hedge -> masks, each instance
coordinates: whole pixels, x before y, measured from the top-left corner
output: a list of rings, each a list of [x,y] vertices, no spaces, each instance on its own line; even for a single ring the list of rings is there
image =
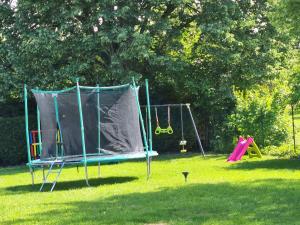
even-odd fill
[[[17,165],[26,163],[27,161],[26,139],[25,134],[25,123],[24,116],[19,116],[17,117],[0,117],[0,138],[1,142],[0,149],[0,166]],[[34,129],[35,123],[35,117],[29,117],[30,123],[30,129]]]
[[[19,114],[19,116],[0,117],[0,166],[4,166],[15,165],[23,164],[27,162],[27,151],[26,146],[25,125],[24,116]],[[158,151],[159,153],[172,152],[176,153],[180,152],[180,148],[179,143],[181,139],[181,129],[179,108],[175,109],[174,107],[171,112],[171,126],[173,127],[174,133],[171,135],[165,134],[157,135],[153,134],[153,144],[153,149]],[[186,147],[190,151],[195,151],[200,153],[199,146],[198,147],[195,136],[193,127],[186,109],[183,110],[184,128],[185,139],[186,139],[188,143]],[[167,108],[160,108],[158,113],[161,127],[167,127]],[[36,117],[31,113],[32,117],[29,117],[29,126],[30,130],[35,130],[37,122],[36,121]],[[156,122],[154,113],[152,115],[152,121],[153,133],[156,127]],[[200,134],[203,134],[202,130],[200,130]]]

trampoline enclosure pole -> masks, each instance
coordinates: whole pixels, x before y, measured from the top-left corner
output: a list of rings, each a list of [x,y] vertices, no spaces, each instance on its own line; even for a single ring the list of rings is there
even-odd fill
[[[148,79],[146,79],[145,82],[146,89],[147,105],[148,121],[148,129],[149,137],[148,135],[149,141],[148,139],[149,143],[149,151],[151,152],[153,150],[152,147],[152,134],[151,117],[151,110],[150,105],[149,88]]]
[[[143,120],[141,111],[139,101],[137,88],[135,83],[134,78],[132,78],[133,82],[133,86],[136,100],[138,111],[140,121],[142,130],[144,145],[145,143],[145,148],[148,156],[148,143],[147,141],[145,129],[144,122]]]
[[[28,115],[28,102],[27,91],[27,87],[25,83],[24,88],[24,98],[25,114],[25,121],[26,137],[27,153],[28,159],[28,163],[31,164],[31,158],[30,149],[29,136],[29,132]]]
[[[41,127],[40,116],[40,112],[38,106],[37,107],[37,122],[38,130],[39,146],[39,151],[41,157],[42,154],[42,147],[41,132]]]
[[[98,153],[100,156],[100,149],[101,138],[100,134],[101,130],[101,120],[100,115],[101,117],[100,112],[101,114],[100,109],[100,91],[99,84],[97,84],[97,111],[98,127],[97,125],[98,129]],[[100,162],[98,162],[98,175],[100,178]]]
[[[81,136],[82,147],[84,160],[86,164],[86,155],[85,136],[84,132],[83,115],[82,110],[81,99],[80,90],[78,80],[77,81],[77,95],[78,107],[80,120]]]
[[[88,178],[87,163],[85,143],[85,137],[84,130],[83,117],[81,101],[80,89],[79,85],[79,81],[77,78],[77,84],[76,82],[77,88],[77,97],[79,113],[80,121],[81,135],[82,147],[84,160],[85,172],[86,179],[86,183],[89,187]]]
[[[138,108],[138,112],[141,125],[143,137],[143,141],[145,146],[146,151],[147,165],[147,178],[149,178],[150,174],[150,167],[149,162],[150,164],[149,155],[148,142],[147,140],[145,128],[140,106],[139,101],[138,93],[134,78],[132,78],[132,81],[135,95],[137,107]]]
[[[98,129],[98,152],[100,155],[100,145],[101,141],[100,137],[101,138],[100,134],[101,124],[100,115],[101,117],[100,112],[101,114],[100,109],[100,89],[98,83],[97,86],[97,111],[98,123],[98,127],[97,125]]]

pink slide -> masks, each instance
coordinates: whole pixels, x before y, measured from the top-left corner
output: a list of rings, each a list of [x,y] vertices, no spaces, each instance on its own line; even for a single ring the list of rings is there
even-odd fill
[[[231,155],[228,157],[227,162],[234,162],[240,160],[241,160],[242,157],[246,152],[250,144],[252,144],[254,140],[252,137],[249,137],[247,140],[242,137],[240,137],[236,146]]]

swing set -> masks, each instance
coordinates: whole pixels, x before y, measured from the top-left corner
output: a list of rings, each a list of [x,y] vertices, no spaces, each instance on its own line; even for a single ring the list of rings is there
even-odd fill
[[[180,151],[182,153],[186,153],[187,151],[186,147],[187,143],[187,140],[185,139],[184,132],[184,126],[183,111],[183,107],[186,107],[189,113],[189,116],[191,120],[194,130],[195,136],[199,146],[201,152],[205,157],[205,152],[204,152],[199,134],[197,129],[189,103],[184,103],[186,104],[173,104],[153,105],[149,106],[153,108],[154,108],[156,120],[156,127],[154,133],[154,134],[158,136],[161,135],[171,135],[175,132],[174,131],[171,124],[171,107],[180,107],[180,116],[181,136],[181,140],[179,141]],[[167,120],[168,126],[163,128],[160,124],[158,114],[158,108],[164,108],[167,107]],[[152,114],[148,112],[147,112],[145,116],[149,116]],[[146,106],[146,112],[148,109]],[[145,125],[148,126],[148,124]]]

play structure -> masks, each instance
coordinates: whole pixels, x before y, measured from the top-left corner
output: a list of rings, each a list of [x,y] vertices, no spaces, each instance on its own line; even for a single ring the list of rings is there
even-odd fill
[[[180,150],[181,153],[186,153],[187,151],[186,147],[187,143],[184,134],[183,108],[185,107],[187,109],[189,117],[192,123],[196,140],[199,147],[199,149],[203,156],[205,156],[205,154],[201,141],[199,133],[197,129],[195,121],[192,113],[191,108],[189,103],[184,103],[179,104],[168,104],[150,105],[150,107],[145,106],[141,106],[146,108],[146,121],[151,121],[151,117],[150,119],[151,114],[150,110],[154,108],[155,117],[156,121],[156,126],[154,134],[157,136],[166,135],[172,135],[174,132],[171,122],[171,108],[180,108],[180,120],[181,134],[181,138],[179,142]],[[167,126],[165,127],[161,127],[160,122],[158,114],[158,110],[165,111],[167,112]],[[146,127],[147,127],[152,124],[146,123]],[[153,135],[146,132],[146,133],[146,135]],[[146,131],[147,131],[150,129],[146,129]]]
[[[250,158],[254,157],[258,157],[261,158],[262,156],[260,151],[258,147],[255,142],[253,137],[249,137],[246,139],[240,136],[237,144],[232,153],[228,158],[227,161],[229,162],[233,162],[241,160],[241,159],[244,155],[247,152]]]
[[[147,132],[145,129],[144,123],[139,102],[138,89],[133,79],[132,83],[118,86],[102,87],[98,85],[93,87],[87,86],[80,86],[78,80],[76,86],[67,89],[56,91],[46,91],[35,89],[31,89],[37,104],[37,130],[29,132],[28,111],[28,96],[26,84],[24,88],[25,120],[27,145],[28,163],[32,177],[32,182],[34,185],[34,168],[42,167],[43,171],[43,178],[40,192],[46,183],[51,183],[51,192],[53,190],[64,166],[67,165],[83,165],[85,169],[85,176],[86,184],[89,185],[88,178],[88,164],[94,163],[98,163],[98,172],[100,175],[100,164],[103,163],[124,161],[129,159],[146,158],[147,166],[147,177],[150,177],[150,169],[151,157],[159,155],[152,148],[152,130],[151,125],[147,127]],[[149,113],[147,123],[151,124],[149,91],[147,79],[145,83],[147,108]],[[55,174],[54,181],[49,181],[49,174]],[[45,175],[45,168],[49,171]],[[146,137],[146,132],[149,133]]]
[[[38,131],[36,130],[32,130],[31,132],[30,130],[29,136],[30,148],[31,158],[34,159],[38,159],[40,154],[39,142],[38,137]]]

